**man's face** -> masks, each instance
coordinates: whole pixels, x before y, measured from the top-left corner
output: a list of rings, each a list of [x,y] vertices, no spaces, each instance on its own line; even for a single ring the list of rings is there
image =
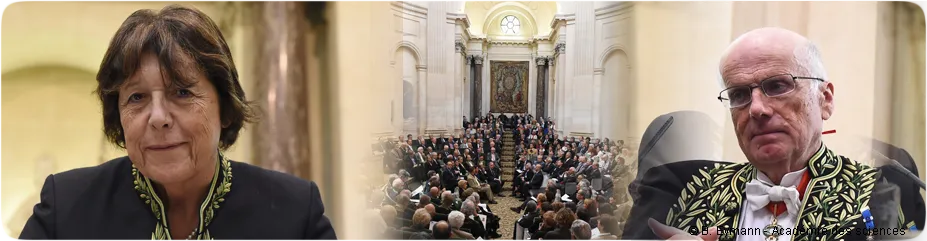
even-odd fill
[[[780,96],[768,97],[758,88],[752,90],[752,101],[744,106],[731,109],[731,114],[739,144],[746,157],[756,165],[776,165],[783,162],[807,157],[818,149],[810,145],[820,138],[823,121],[829,118],[833,108],[833,86],[829,83],[820,83],[824,88],[811,89],[814,80],[799,79],[795,82],[795,90]],[[721,73],[727,87],[757,84],[773,76],[785,74],[807,77],[824,77],[815,76],[794,63],[794,53],[795,45],[773,38],[740,43],[733,49],[722,64]],[[792,80],[787,75],[785,79]]]

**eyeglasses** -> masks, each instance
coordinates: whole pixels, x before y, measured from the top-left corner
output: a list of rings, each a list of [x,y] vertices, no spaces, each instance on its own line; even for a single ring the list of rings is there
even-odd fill
[[[790,74],[782,74],[767,78],[758,84],[754,84],[730,87],[720,92],[719,96],[717,98],[727,107],[732,109],[742,107],[752,102],[752,90],[759,87],[767,97],[775,97],[784,95],[789,93],[796,89],[798,79],[807,79],[825,82],[825,79],[810,77],[797,77]]]

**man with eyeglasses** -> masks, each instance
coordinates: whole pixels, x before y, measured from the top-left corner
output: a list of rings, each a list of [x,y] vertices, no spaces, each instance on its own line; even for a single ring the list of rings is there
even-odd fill
[[[743,163],[728,163],[697,160],[677,162],[652,168],[642,178],[630,217],[623,239],[686,239],[748,241],[758,240],[872,240],[874,234],[868,230],[881,227],[902,227],[913,220],[924,220],[923,208],[918,215],[908,211],[898,217],[902,223],[873,223],[873,212],[869,211],[870,198],[880,171],[832,152],[822,141],[823,122],[834,114],[834,84],[829,82],[817,48],[803,36],[781,28],[763,28],[748,32],[735,40],[721,58],[720,71],[724,87],[717,98],[730,112],[739,145],[749,162]]]

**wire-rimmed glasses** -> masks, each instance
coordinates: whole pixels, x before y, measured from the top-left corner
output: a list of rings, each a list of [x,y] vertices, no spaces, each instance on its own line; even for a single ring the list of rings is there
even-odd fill
[[[726,89],[720,92],[718,98],[727,108],[737,108],[745,106],[752,102],[752,90],[759,87],[765,96],[769,97],[775,97],[784,95],[790,93],[796,89],[798,79],[807,79],[825,82],[824,79],[812,77],[797,77],[790,74],[780,74],[765,79],[758,84],[735,86]]]

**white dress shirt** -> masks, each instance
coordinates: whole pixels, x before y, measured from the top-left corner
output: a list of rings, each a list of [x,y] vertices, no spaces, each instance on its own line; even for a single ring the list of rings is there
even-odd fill
[[[756,235],[738,235],[736,241],[765,241],[765,237],[762,233],[763,229],[772,222],[773,214],[765,208],[761,208],[754,211],[749,205],[752,205],[745,199],[741,209],[741,217],[738,233],[742,232],[740,230],[749,230],[742,233],[748,234],[758,234]],[[776,223],[785,229],[792,229],[791,232],[795,232],[797,218],[798,218],[797,212],[791,214],[787,211],[779,215]],[[802,169],[794,172],[787,173],[782,179],[779,186],[788,187],[797,187],[803,175],[807,168]],[[756,179],[768,183],[773,183],[767,176],[758,170]],[[784,241],[791,240],[791,235],[781,234],[777,240]],[[786,233],[790,232],[787,230],[782,230]]]

